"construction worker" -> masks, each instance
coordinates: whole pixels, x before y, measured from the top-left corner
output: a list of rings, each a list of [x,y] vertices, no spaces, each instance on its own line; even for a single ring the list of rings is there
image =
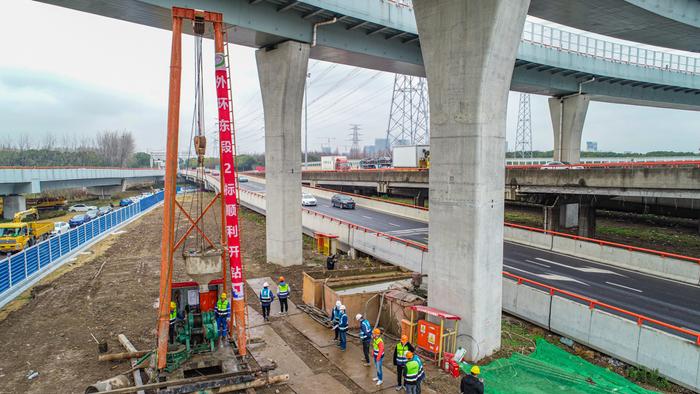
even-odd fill
[[[383,376],[382,365],[384,354],[384,345],[383,340],[381,336],[381,331],[377,328],[375,328],[372,333],[373,343],[373,360],[374,360],[377,373],[377,376],[372,380],[377,382],[376,385],[378,386],[383,384]]]
[[[177,318],[177,304],[174,300],[170,302],[169,326],[169,341],[170,343],[174,343],[175,335],[175,325]]]
[[[348,324],[348,317],[346,313],[346,308],[344,304],[339,307],[340,311],[340,317],[337,324],[337,327],[339,335],[339,344],[337,345],[342,351],[346,351],[346,347]]]
[[[465,375],[462,379],[460,385],[460,392],[463,394],[484,394],[484,387],[483,380],[479,378],[480,372],[480,366],[475,365],[470,368],[470,375]]]
[[[404,371],[407,361],[408,363],[407,355],[410,351],[411,356],[415,350],[413,346],[408,341],[407,335],[401,335],[400,342],[396,344],[394,351],[393,363],[397,368],[397,380],[396,391],[400,391],[403,387],[402,380],[404,375]]]
[[[271,304],[274,300],[274,296],[273,292],[269,289],[269,285],[267,281],[263,283],[263,288],[260,293],[259,297],[261,302],[263,317],[265,321],[269,321],[270,309]]]
[[[413,351],[407,351],[405,355],[407,360],[405,368],[401,371],[404,377],[405,388],[407,394],[417,394],[420,386],[419,378],[421,369],[421,365],[414,357]]]
[[[284,314],[288,312],[288,306],[287,299],[290,293],[290,289],[289,285],[285,282],[285,278],[280,275],[279,280],[277,295],[280,305],[280,310],[279,314]]]
[[[222,291],[216,305],[215,313],[218,332],[220,337],[227,338],[227,332],[228,326],[227,321],[230,315],[229,304],[226,293]]]
[[[367,368],[370,366],[369,351],[370,344],[372,339],[372,330],[371,325],[369,321],[363,317],[363,315],[358,313],[356,316],[356,320],[360,322],[360,331],[359,336],[362,343],[364,358],[364,364]]]
[[[423,363],[422,361],[416,352],[413,352],[413,356],[410,360],[416,361],[419,365],[419,372],[416,387],[416,394],[420,394],[421,392],[421,386],[422,382],[425,378],[425,373]]]
[[[337,300],[336,304],[331,313],[332,329],[334,330],[335,334],[334,340],[337,341],[339,340],[339,332],[338,325],[340,318],[340,306],[342,305],[341,301]]]

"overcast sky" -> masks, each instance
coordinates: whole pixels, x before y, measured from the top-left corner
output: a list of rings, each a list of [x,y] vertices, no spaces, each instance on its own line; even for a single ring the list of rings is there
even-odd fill
[[[4,15],[31,16],[4,18],[0,28],[0,109],[0,139],[17,139],[17,135],[28,135],[38,144],[50,132],[59,142],[89,139],[102,129],[131,130],[137,139],[137,150],[164,150],[171,32],[26,0],[14,0],[4,5]],[[350,123],[361,124],[362,145],[385,136],[394,74],[310,60],[309,66],[311,75],[309,89],[309,149],[314,150],[327,143],[342,150],[349,145],[348,136]],[[601,150],[644,152],[654,150],[697,151],[700,147],[700,112],[682,111],[591,102],[586,119],[583,141],[597,141]],[[234,101],[240,152],[264,152],[262,110],[253,48],[232,46]],[[181,107],[181,150],[187,150],[192,119],[193,41],[192,36],[183,36],[183,83]],[[533,148],[540,150],[552,149],[552,128],[547,107],[547,97],[532,95]],[[213,42],[205,40],[204,46],[206,111],[206,124],[210,131],[214,131]],[[519,93],[510,93],[508,111],[507,135],[511,148],[514,143]]]

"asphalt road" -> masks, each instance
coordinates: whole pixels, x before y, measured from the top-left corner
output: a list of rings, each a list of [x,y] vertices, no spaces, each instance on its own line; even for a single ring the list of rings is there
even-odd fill
[[[674,325],[700,332],[700,287],[635,272],[549,251],[508,242],[504,242],[504,271],[561,289],[566,290]],[[426,223],[360,207],[353,210],[340,209],[331,207],[330,200],[318,198],[318,206],[306,208],[400,238],[428,244],[428,227]],[[265,192],[264,184],[248,182],[239,185],[251,191]]]

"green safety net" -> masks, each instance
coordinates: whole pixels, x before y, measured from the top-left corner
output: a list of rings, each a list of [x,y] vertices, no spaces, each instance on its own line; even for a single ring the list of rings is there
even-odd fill
[[[481,368],[481,376],[485,384],[485,392],[489,394],[512,393],[525,393],[529,394],[550,393],[654,393],[640,387],[614,372],[588,362],[580,357],[569,353],[549,343],[543,339],[537,339],[536,351],[529,355],[524,355],[517,353],[506,359],[499,359]]]

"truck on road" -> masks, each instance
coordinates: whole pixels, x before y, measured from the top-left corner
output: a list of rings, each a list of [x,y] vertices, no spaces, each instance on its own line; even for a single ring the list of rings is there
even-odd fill
[[[0,252],[9,254],[21,251],[37,243],[49,238],[54,226],[53,222],[36,222],[38,221],[23,222],[23,219],[30,217],[38,218],[38,212],[36,208],[32,208],[15,214],[12,222],[0,224]]]
[[[393,149],[393,167],[398,168],[429,168],[430,154],[429,145],[406,145],[402,146],[395,146]]]
[[[328,171],[345,171],[350,170],[351,166],[346,156],[321,156],[321,170]]]

